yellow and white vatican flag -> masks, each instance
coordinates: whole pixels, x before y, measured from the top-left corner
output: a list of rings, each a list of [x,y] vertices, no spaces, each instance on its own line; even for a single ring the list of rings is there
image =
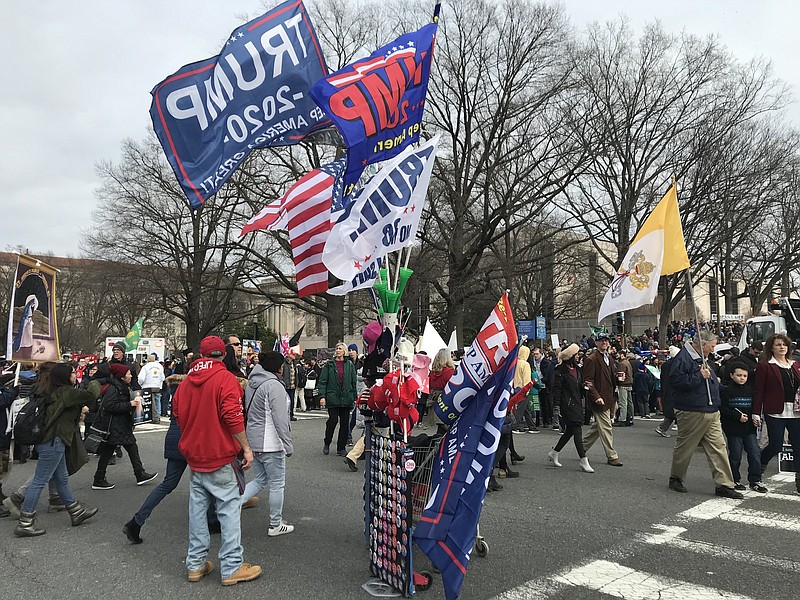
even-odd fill
[[[644,223],[634,239],[619,268],[618,272],[604,298],[597,319],[601,320],[609,315],[653,303],[657,294],[660,276],[674,273],[690,267],[677,202],[677,187],[674,183]]]

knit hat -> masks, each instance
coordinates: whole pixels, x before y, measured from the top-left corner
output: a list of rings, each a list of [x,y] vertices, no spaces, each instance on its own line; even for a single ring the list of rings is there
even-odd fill
[[[350,350],[357,352],[358,352],[358,346],[355,344],[349,344],[347,348],[349,352]]]
[[[118,341],[113,345],[112,350],[115,349],[119,349],[124,354],[128,353],[127,352],[127,347],[125,342],[123,341]]]
[[[575,356],[579,352],[579,348],[577,344],[573,343],[566,348],[560,352],[558,358],[558,362],[561,363]]]
[[[380,336],[383,330],[381,323],[377,321],[373,321],[365,327],[362,334],[362,338],[368,347],[368,353],[371,353],[375,348],[376,343]]]
[[[201,341],[199,349],[200,349],[200,354],[204,357],[221,357],[225,355],[226,351],[226,346],[223,340],[217,336],[207,336]]]
[[[118,379],[123,379],[130,369],[127,365],[119,363],[111,363],[109,366],[109,370],[114,377]]]

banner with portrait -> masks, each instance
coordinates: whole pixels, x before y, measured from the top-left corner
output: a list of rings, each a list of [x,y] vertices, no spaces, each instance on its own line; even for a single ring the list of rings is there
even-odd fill
[[[56,269],[34,258],[24,255],[19,255],[17,268],[11,292],[6,356],[8,360],[23,362],[36,362],[57,361],[61,360],[56,315]]]

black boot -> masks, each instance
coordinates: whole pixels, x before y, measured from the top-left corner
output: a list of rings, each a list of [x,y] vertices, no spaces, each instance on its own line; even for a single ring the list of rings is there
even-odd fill
[[[123,532],[131,543],[135,544],[139,544],[143,543],[143,539],[139,536],[141,527],[133,518],[123,526]]]
[[[70,517],[72,526],[75,527],[94,516],[98,512],[98,508],[84,508],[77,500],[74,503],[66,507]]]
[[[503,489],[503,487],[495,478],[493,473],[489,479],[488,488],[487,486],[488,491],[499,491]]]
[[[15,536],[20,537],[33,537],[42,535],[46,533],[45,529],[36,528],[35,517],[36,513],[34,512],[29,513],[22,511],[20,515],[18,524],[14,532]]]
[[[512,455],[511,459],[512,465],[516,465],[516,464],[524,461],[526,456],[517,454],[516,455]]]

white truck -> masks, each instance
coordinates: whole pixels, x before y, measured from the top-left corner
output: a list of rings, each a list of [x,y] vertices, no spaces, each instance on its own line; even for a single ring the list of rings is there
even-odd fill
[[[782,297],[774,300],[770,303],[770,314],[749,318],[746,322],[746,326],[741,335],[738,346],[740,350],[746,349],[752,342],[759,341],[763,343],[771,335],[777,333],[785,333],[792,341],[800,343],[800,322],[797,317],[800,313],[800,299],[793,299]]]
[[[154,353],[158,356],[158,361],[163,361],[166,356],[166,349],[165,338],[149,338],[141,337],[136,348],[128,351],[126,355],[132,355],[134,360],[142,365],[146,360],[147,355]],[[112,352],[113,346],[116,342],[125,340],[125,337],[108,337],[105,339],[104,356],[109,359],[112,358]]]

